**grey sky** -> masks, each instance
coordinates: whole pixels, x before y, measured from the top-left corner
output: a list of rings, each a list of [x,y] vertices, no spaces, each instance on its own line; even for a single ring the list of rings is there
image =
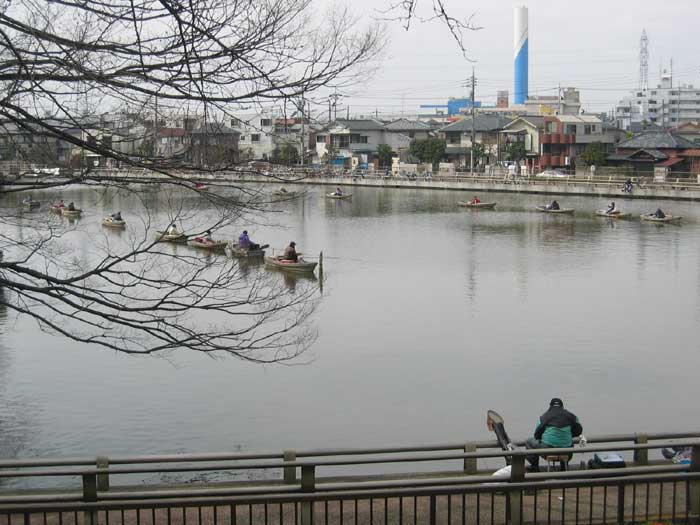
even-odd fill
[[[639,41],[642,29],[646,29],[650,40],[649,85],[657,85],[661,63],[668,70],[671,57],[674,61],[674,80],[700,86],[700,34],[698,27],[700,8],[699,0],[668,0],[664,2],[649,2],[645,0],[588,0],[584,2],[533,0],[527,2],[446,0],[454,16],[465,17],[475,13],[474,23],[484,29],[468,33],[466,42],[473,64],[466,61],[444,26],[438,22],[415,23],[408,33],[396,22],[386,24],[391,38],[380,71],[364,85],[347,93],[342,103],[349,104],[351,113],[386,113],[415,112],[419,104],[442,103],[450,96],[463,96],[468,92],[463,86],[474,65],[478,79],[477,98],[487,104],[494,104],[497,90],[513,90],[513,9],[514,5],[528,5],[530,12],[530,94],[555,95],[558,84],[581,88],[583,107],[589,112],[609,111],[618,99],[629,91],[637,88],[639,79]],[[391,0],[352,0],[351,10],[367,15]],[[421,0],[427,8],[432,0]]]

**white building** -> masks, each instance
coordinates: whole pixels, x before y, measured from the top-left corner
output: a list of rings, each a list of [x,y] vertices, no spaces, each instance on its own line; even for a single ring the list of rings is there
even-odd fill
[[[647,122],[657,124],[663,127],[675,127],[684,122],[694,122],[700,120],[700,89],[690,85],[673,86],[672,76],[664,72],[657,87],[644,91],[637,91],[622,99],[615,108],[615,119],[618,126],[622,129],[629,130],[632,123]]]
[[[268,113],[264,114],[256,113],[257,114],[240,115],[231,120],[231,126],[241,133],[239,144],[240,156],[242,160],[273,160],[276,151],[284,144],[292,145],[300,154],[302,148],[306,149],[306,158],[308,158],[309,151],[309,138],[314,133],[306,117],[303,121],[300,116],[283,117],[276,113]]]

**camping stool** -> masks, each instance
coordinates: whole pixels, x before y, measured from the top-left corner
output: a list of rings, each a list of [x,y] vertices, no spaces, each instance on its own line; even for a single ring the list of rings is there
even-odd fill
[[[559,463],[559,471],[566,471],[568,468],[568,463],[570,460],[570,456],[567,454],[563,454],[561,455],[549,455],[543,456],[547,463],[547,471],[550,472],[556,465],[556,463]]]

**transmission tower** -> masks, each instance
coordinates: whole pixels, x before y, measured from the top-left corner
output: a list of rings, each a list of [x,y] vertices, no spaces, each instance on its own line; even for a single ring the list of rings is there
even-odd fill
[[[648,83],[649,75],[648,71],[649,63],[649,53],[648,46],[649,42],[646,31],[644,28],[640,41],[640,60],[639,58],[640,66],[640,89],[642,92],[646,92],[648,88]]]

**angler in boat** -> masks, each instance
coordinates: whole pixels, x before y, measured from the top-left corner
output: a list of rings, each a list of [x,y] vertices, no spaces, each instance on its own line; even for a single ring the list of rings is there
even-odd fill
[[[283,259],[295,262],[298,262],[298,254],[296,250],[296,243],[293,241],[291,241],[288,247],[285,249]]]
[[[656,211],[653,215],[655,218],[660,219],[664,219],[666,216],[664,212],[659,208],[658,207]]]
[[[123,221],[123,219],[120,211],[117,212],[110,215],[110,217],[115,221]]]
[[[239,237],[238,242],[238,248],[250,251],[259,249],[260,245],[255,243],[250,240],[247,230],[245,229]]]
[[[618,210],[616,209],[616,205],[614,201],[612,201],[608,206],[606,210],[606,213],[609,214],[613,214],[618,213]]]
[[[560,210],[560,207],[559,203],[555,200],[554,200],[545,208],[548,210]]]
[[[338,186],[333,194],[333,195],[338,196],[343,196],[344,194],[343,190],[339,187]]]
[[[473,205],[480,204],[481,202],[481,200],[476,196],[474,196],[472,200],[468,202],[468,204]]]

